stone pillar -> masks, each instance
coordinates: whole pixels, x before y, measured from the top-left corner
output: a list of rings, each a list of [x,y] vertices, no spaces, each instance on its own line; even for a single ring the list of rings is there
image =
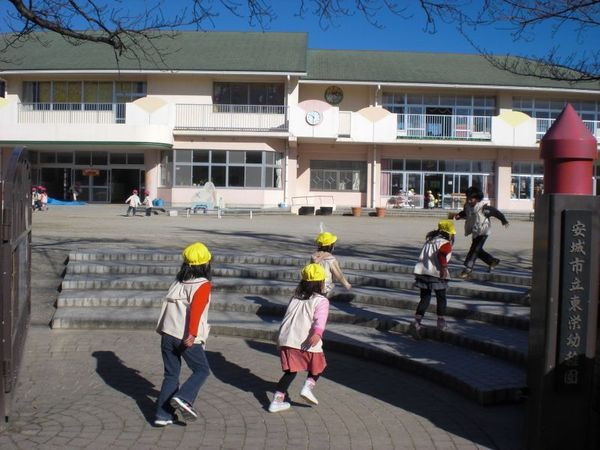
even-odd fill
[[[597,449],[599,423],[597,405],[593,400],[595,370],[598,306],[598,276],[600,265],[600,198],[591,195],[593,161],[597,156],[597,143],[571,106],[567,105],[540,143],[541,157],[544,161],[544,193],[536,202],[534,234],[533,271],[528,366],[528,449],[540,450],[565,449]]]

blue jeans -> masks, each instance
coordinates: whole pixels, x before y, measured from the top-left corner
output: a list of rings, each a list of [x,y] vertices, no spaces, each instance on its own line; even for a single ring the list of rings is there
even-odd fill
[[[164,366],[164,377],[157,403],[156,419],[165,420],[173,419],[174,410],[168,403],[174,395],[192,405],[196,398],[201,387],[210,373],[210,369],[202,344],[195,344],[188,348],[184,347],[181,340],[172,336],[167,334],[163,334],[161,340],[161,350]],[[192,372],[189,378],[179,387],[179,379],[182,357]]]

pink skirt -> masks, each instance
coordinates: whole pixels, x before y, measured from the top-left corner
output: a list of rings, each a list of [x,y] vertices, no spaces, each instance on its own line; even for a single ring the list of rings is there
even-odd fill
[[[293,372],[307,371],[314,375],[319,375],[323,372],[327,365],[323,352],[306,352],[298,349],[287,347],[280,347],[280,355],[282,370]]]

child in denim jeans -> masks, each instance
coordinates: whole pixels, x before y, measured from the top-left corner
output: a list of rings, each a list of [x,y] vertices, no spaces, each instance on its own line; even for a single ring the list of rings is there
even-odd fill
[[[201,387],[210,373],[210,369],[204,351],[204,347],[209,331],[207,320],[211,289],[211,269],[210,265],[211,255],[207,248],[201,243],[197,242],[186,247],[183,253],[183,263],[180,270],[165,297],[156,331],[161,334],[161,350],[164,367],[164,378],[158,399],[154,426],[166,426],[173,423],[175,411],[179,412],[185,420],[194,421],[198,415],[192,406]],[[193,374],[180,386],[179,379],[182,357]]]

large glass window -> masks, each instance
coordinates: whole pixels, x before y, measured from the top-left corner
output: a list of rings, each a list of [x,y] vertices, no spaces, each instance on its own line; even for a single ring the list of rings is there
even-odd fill
[[[390,196],[389,203],[398,206],[424,206],[423,195],[427,191],[431,190],[437,200],[436,206],[446,208],[459,208],[464,201],[464,194],[469,186],[478,186],[487,198],[493,198],[495,193],[494,182],[494,161],[471,161],[465,160],[447,161],[443,160],[381,159],[381,182],[380,191],[382,196]]]
[[[543,164],[540,162],[514,162],[512,166],[511,189],[511,199],[523,199],[530,200],[535,198],[543,193]]]
[[[367,163],[359,161],[338,161],[310,160],[310,187],[311,191],[335,190],[336,191],[353,191],[366,192]]]
[[[213,88],[213,103],[223,105],[284,105],[284,83],[242,83],[220,82],[215,82]]]
[[[218,187],[242,188],[246,187],[259,188],[282,188],[282,172],[281,163],[283,157],[282,153],[257,151],[200,150],[175,150],[175,186],[203,186],[207,181],[211,181]],[[165,165],[164,170],[172,169]]]
[[[22,103],[52,103],[77,105],[71,107],[81,109],[81,104],[87,104],[86,109],[90,109],[89,104],[127,103],[146,96],[146,82],[138,81],[121,82],[103,81],[25,81],[23,84]]]

